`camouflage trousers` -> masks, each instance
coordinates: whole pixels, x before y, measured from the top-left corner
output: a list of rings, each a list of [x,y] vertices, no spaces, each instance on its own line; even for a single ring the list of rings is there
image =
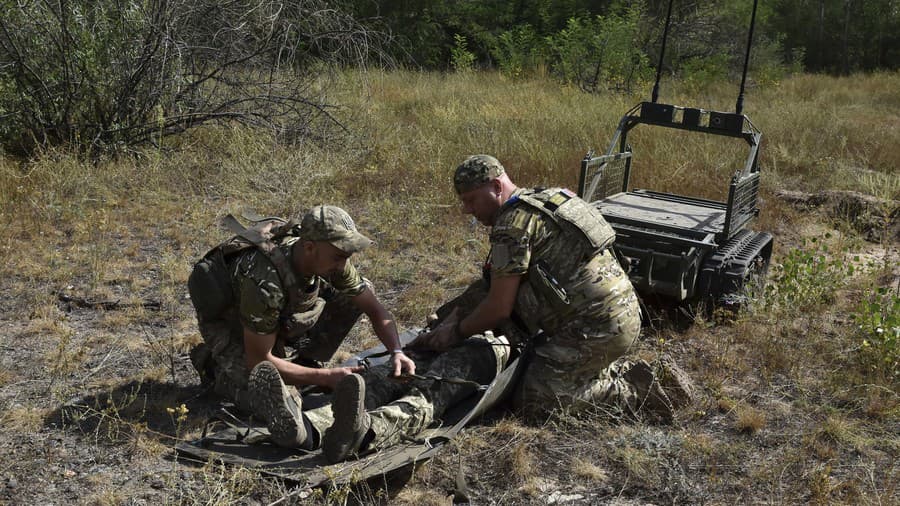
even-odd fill
[[[239,410],[252,412],[248,388],[249,370],[247,369],[244,350],[243,326],[239,320],[237,308],[233,306],[214,318],[208,318],[197,312],[199,330],[204,342],[191,351],[191,358],[202,379],[212,382],[215,393],[235,403]],[[287,345],[295,347],[298,355],[292,359],[301,365],[316,366],[315,361],[327,361],[340,345],[362,314],[350,297],[332,292],[326,296],[326,303],[322,313],[313,327],[299,340]],[[276,346],[272,353],[283,358],[285,354],[283,346]],[[366,280],[367,285],[371,290],[371,284]]]
[[[375,450],[392,446],[402,441],[404,437],[414,436],[442,417],[447,409],[457,404],[475,392],[475,386],[428,380],[414,380],[408,383],[400,383],[387,377],[392,373],[392,364],[388,362],[371,368],[362,374],[366,384],[365,403],[375,437],[369,447]],[[416,361],[418,374],[469,380],[482,385],[490,383],[506,365],[510,357],[510,346],[505,337],[489,335],[470,338],[461,346],[442,353],[412,353],[412,358]],[[312,425],[321,432],[323,423],[333,421],[329,406],[305,412]]]
[[[634,349],[641,328],[639,309],[635,297],[627,310],[606,318],[582,318],[577,315],[569,319],[550,334],[542,336],[534,345],[522,376],[513,394],[513,405],[528,416],[543,417],[553,408],[581,409],[593,406],[616,413],[636,413],[649,386],[633,384],[626,379],[626,373],[636,362],[625,357]],[[441,320],[455,308],[459,308],[460,316],[468,315],[487,295],[488,288],[484,280],[478,280],[467,288],[461,295],[451,300],[436,312]],[[509,336],[513,344],[527,342],[530,338],[523,329],[508,321],[494,331]]]

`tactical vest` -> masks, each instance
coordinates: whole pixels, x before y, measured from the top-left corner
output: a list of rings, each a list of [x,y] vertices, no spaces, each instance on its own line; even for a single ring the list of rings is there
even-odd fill
[[[512,205],[521,202],[542,213],[559,226],[561,221],[569,224],[578,230],[586,241],[597,251],[608,248],[615,241],[615,232],[597,209],[578,197],[568,189],[555,188],[527,190],[510,198],[506,205]]]
[[[591,257],[595,256],[611,246],[615,238],[615,232],[603,217],[599,211],[567,189],[554,188],[538,189],[522,191],[510,198],[505,205],[525,205],[538,211],[562,229],[573,231],[585,241],[592,251]],[[557,266],[542,260],[533,259],[526,276],[517,293],[517,312],[522,312],[521,317],[522,323],[529,333],[533,333],[540,329],[551,332],[555,329],[546,327],[552,313],[556,316],[555,320],[565,317],[578,309],[567,292]]]
[[[325,304],[318,298],[319,284],[317,280],[315,289],[299,292],[296,278],[287,258],[277,244],[279,239],[289,236],[297,236],[295,222],[275,217],[257,218],[250,228],[242,226],[232,215],[224,217],[223,224],[235,235],[210,250],[194,267],[188,281],[189,289],[195,308],[205,318],[216,318],[229,307],[234,306],[234,294],[227,266],[228,261],[236,255],[251,248],[257,248],[271,261],[281,281],[282,287],[287,296],[287,302],[281,312],[279,319],[281,323],[278,338],[292,340],[313,326]]]

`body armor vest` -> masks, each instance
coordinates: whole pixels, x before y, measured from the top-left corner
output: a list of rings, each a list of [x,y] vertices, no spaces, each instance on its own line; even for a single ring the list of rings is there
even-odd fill
[[[223,219],[223,224],[236,235],[213,248],[196,264],[189,280],[191,292],[202,296],[195,298],[195,305],[210,317],[215,317],[234,303],[230,277],[226,266],[228,259],[250,248],[257,248],[272,262],[288,300],[279,317],[278,346],[282,353],[284,341],[293,342],[313,326],[324,308],[324,301],[319,298],[320,279],[316,278],[315,285],[301,290],[288,259],[275,241],[284,237],[297,235],[295,222],[275,217],[260,218],[249,228],[242,225],[230,214]]]
[[[558,225],[563,221],[579,230],[584,239],[597,251],[608,248],[615,240],[615,232],[599,211],[567,189],[550,188],[544,189],[527,190],[511,198],[509,204],[521,202],[539,211],[549,218]]]
[[[566,189],[551,188],[526,190],[511,197],[505,205],[525,205],[541,213],[562,229],[566,229],[587,244],[590,254],[579,262],[587,261],[611,246],[615,238],[615,232],[598,210]],[[558,321],[577,310],[577,302],[572,300],[565,286],[565,280],[561,276],[560,266],[542,259],[533,259],[517,295],[516,311],[528,332],[533,334],[539,329],[554,331],[553,321]]]

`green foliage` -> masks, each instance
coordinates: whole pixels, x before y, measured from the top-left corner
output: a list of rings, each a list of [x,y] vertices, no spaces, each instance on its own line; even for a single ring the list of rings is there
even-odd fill
[[[850,72],[880,69],[896,69],[900,64],[900,12],[896,0],[873,0],[859,1],[837,0],[784,0],[772,3],[775,10],[767,29],[784,35],[784,52],[787,57],[797,50],[804,52],[804,67],[810,71],[822,71],[845,74]]]
[[[641,4],[636,4],[623,12],[589,18],[569,18],[566,28],[548,38],[553,57],[552,70],[563,81],[577,85],[587,91],[598,91],[606,87],[630,91],[634,86],[651,76],[648,57],[642,52],[638,43],[639,32],[638,23],[642,13]]]
[[[720,54],[707,57],[696,57],[688,59],[681,65],[680,72],[683,77],[683,81],[688,89],[693,91],[704,90],[709,85],[724,81],[728,78],[730,66],[730,57],[726,54]]]
[[[544,37],[531,25],[523,24],[504,31],[495,38],[491,46],[491,54],[503,74],[515,77],[526,75],[540,74],[547,67],[560,81],[578,86],[586,91],[594,92],[609,88],[624,90],[629,90],[652,76],[647,55],[642,52],[639,43],[639,23],[642,13],[642,4],[636,4],[626,9],[606,15],[590,17],[573,17],[568,19],[565,27]]]
[[[628,2],[621,0],[533,0],[528,2],[497,0],[462,0],[442,2],[436,0],[404,1],[351,0],[347,2],[360,18],[384,25],[397,35],[397,45],[391,49],[394,56],[431,69],[446,69],[450,50],[456,44],[452,34],[461,34],[467,38],[477,61],[486,61],[490,56],[507,63],[508,69],[528,69],[528,65],[516,65],[514,56],[522,56],[545,45],[543,40],[568,29],[570,20],[592,20],[597,16],[610,17],[621,16],[624,10],[641,7],[639,39],[634,46],[648,56],[656,66],[668,1],[655,0]],[[848,72],[861,70],[894,69],[900,66],[900,11],[895,0],[815,0],[781,0],[758,3],[751,64],[752,78],[762,83],[776,82],[796,65],[815,71]],[[704,2],[675,2],[664,69],[676,72],[686,72],[682,65],[709,67],[695,61],[727,55],[731,73],[741,70],[753,2],[745,0],[709,0]],[[513,33],[526,25],[538,36],[532,39],[536,46],[526,49]],[[515,52],[498,58],[494,51],[508,51],[512,42]],[[503,34],[509,34],[504,41],[496,40]]]
[[[6,104],[7,121],[3,121],[0,139],[8,148],[15,144],[57,144],[98,137],[98,130],[109,131],[106,142],[115,142],[121,133],[135,121],[145,121],[160,94],[149,86],[154,80],[165,81],[174,79],[175,60],[158,57],[143,58],[142,66],[136,67],[143,49],[137,42],[154,27],[137,3],[124,4],[71,2],[57,6],[39,2],[25,2],[4,9],[0,22],[4,29],[0,38],[0,59],[9,63],[0,67],[0,103]],[[127,87],[132,90],[133,96],[122,95]],[[138,79],[141,71],[151,79]],[[135,101],[130,104],[124,102],[129,98]]]
[[[454,46],[451,50],[451,66],[458,72],[468,72],[474,70],[475,55],[468,48],[466,38],[460,34],[456,34],[454,37]]]
[[[841,249],[831,252],[829,247],[813,238],[808,249],[805,240],[803,247],[791,249],[780,264],[773,266],[772,281],[767,287],[765,304],[771,309],[788,315],[802,313],[820,307],[833,301],[835,293],[854,272],[854,265],[844,259],[846,251]],[[830,238],[830,234],[826,234],[826,239]]]
[[[864,360],[875,370],[882,370],[890,377],[897,378],[900,374],[900,287],[892,292],[886,288],[879,287],[858,305],[852,317],[858,326]]]
[[[498,36],[491,49],[491,54],[496,61],[502,73],[512,77],[519,77],[534,71],[543,64],[544,42],[532,27],[526,24],[503,32]]]

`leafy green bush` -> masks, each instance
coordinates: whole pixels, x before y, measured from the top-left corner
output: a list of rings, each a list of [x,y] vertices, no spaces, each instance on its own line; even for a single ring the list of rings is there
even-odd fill
[[[565,29],[548,38],[553,58],[552,70],[561,80],[578,85],[584,90],[594,92],[607,88],[630,90],[652,76],[652,72],[647,55],[642,52],[638,43],[642,4],[635,4],[621,13],[613,13],[593,18],[570,18]]]
[[[834,292],[854,273],[854,264],[845,260],[843,250],[830,252],[828,246],[814,238],[809,241],[811,248],[806,248],[806,240],[803,247],[791,249],[780,264],[774,265],[772,269],[771,281],[766,290],[765,303],[770,309],[789,314],[804,312],[834,301]],[[830,234],[826,234],[826,239],[830,238]]]
[[[696,57],[690,58],[683,62],[681,66],[680,71],[683,77],[683,81],[690,90],[703,90],[708,84],[717,84],[727,80],[729,75],[730,65],[731,58],[726,54],[719,54],[708,57]]]
[[[465,37],[459,34],[454,34],[454,45],[451,49],[451,66],[458,72],[468,72],[474,70],[475,55],[468,48],[467,41]]]
[[[544,41],[530,25],[525,24],[503,32],[497,37],[491,47],[490,53],[496,61],[502,73],[512,77],[521,77],[536,70],[540,66],[544,64]]]
[[[900,287],[892,292],[883,287],[879,287],[860,303],[853,315],[854,320],[858,326],[864,360],[870,364],[872,368],[882,370],[890,377],[900,377]]]

